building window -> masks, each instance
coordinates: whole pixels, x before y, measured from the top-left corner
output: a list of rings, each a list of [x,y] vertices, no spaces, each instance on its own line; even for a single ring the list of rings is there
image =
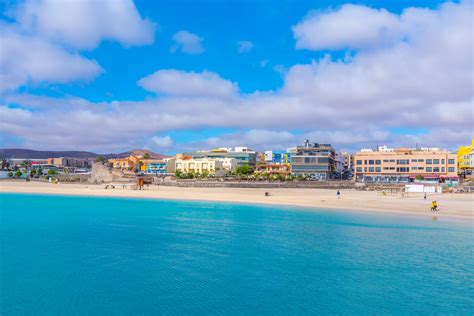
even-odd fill
[[[367,172],[367,167],[364,167],[364,172]]]
[[[455,172],[455,168],[453,167],[448,167],[448,172]]]
[[[445,167],[442,167],[441,169],[441,173],[442,171],[444,174],[445,171]]]
[[[374,167],[369,167],[369,172],[374,172]]]
[[[358,172],[362,172],[362,167],[357,167],[356,170]]]
[[[376,167],[375,170],[377,172],[381,172],[381,167]]]
[[[369,160],[369,165],[374,165],[374,160]]]
[[[432,164],[432,159],[426,159],[426,164]]]
[[[445,164],[445,159],[442,159],[441,162],[441,164]]]
[[[381,164],[381,160],[376,160],[375,163],[376,165],[380,165]]]
[[[433,164],[439,164],[439,159],[434,159],[433,162]]]
[[[437,172],[436,173],[440,172],[440,168],[438,167],[434,167],[433,170],[433,172]]]
[[[424,167],[418,167],[418,170],[424,170]]]
[[[432,167],[426,167],[426,172],[432,172]]]
[[[455,164],[455,159],[448,159],[448,164]]]
[[[356,160],[356,164],[358,165],[362,165],[362,160]]]

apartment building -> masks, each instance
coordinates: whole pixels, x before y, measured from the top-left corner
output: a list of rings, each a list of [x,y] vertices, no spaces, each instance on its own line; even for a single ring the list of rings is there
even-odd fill
[[[186,153],[184,155],[197,159],[209,158],[210,159],[219,159],[234,158],[238,165],[242,165],[247,164],[251,166],[255,167],[257,159],[257,153],[247,147],[235,147],[234,149],[230,148],[218,148],[211,150],[205,151],[201,151]]]
[[[347,152],[341,152],[341,156],[342,155],[344,160],[343,165],[343,169],[347,171],[351,171],[353,167],[353,158],[351,154]]]
[[[324,180],[332,178],[333,175],[336,170],[335,155],[335,151],[331,144],[320,144],[318,143],[310,144],[309,140],[306,140],[303,146],[297,146],[295,150],[292,152],[291,163],[292,173],[297,176],[308,176],[317,179]]]
[[[183,156],[178,156],[175,161],[175,171],[186,173],[203,174],[207,173],[208,174],[216,177],[220,177],[224,176],[229,172],[223,167],[224,163],[222,160],[209,158],[194,158]]]
[[[164,175],[166,174],[166,163],[164,160],[158,159],[144,159],[146,160],[141,160],[141,171],[149,174]]]
[[[458,165],[459,171],[464,172],[472,172],[474,169],[474,138],[471,142],[471,145],[464,146],[460,146],[457,152],[458,161]]]
[[[402,183],[412,182],[418,180],[437,182],[452,181],[458,181],[457,155],[446,151],[442,151],[438,149],[428,148],[418,149],[398,148],[400,149],[385,150],[381,151],[363,150],[355,154],[355,177],[356,181],[365,182]]]
[[[140,165],[140,157],[134,156],[129,156],[129,157],[113,159],[109,159],[108,162],[112,164],[113,168],[120,169],[126,169],[130,170],[134,169],[138,169]]]
[[[90,168],[92,164],[93,159],[81,158],[75,158],[60,157],[56,158],[49,158],[47,159],[47,163],[51,165],[54,165],[61,168],[67,167],[74,168]]]
[[[281,151],[275,150],[264,151],[264,157],[265,163],[274,164],[290,164],[291,162],[291,154],[290,152],[279,150]]]

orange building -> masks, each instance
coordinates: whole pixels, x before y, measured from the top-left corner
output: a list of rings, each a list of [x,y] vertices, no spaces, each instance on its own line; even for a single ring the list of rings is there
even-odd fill
[[[281,174],[282,175],[289,175],[291,172],[291,166],[288,164],[261,164],[257,166],[255,171],[258,173],[265,173],[273,175]]]
[[[401,148],[399,149],[381,150],[377,151],[367,150],[356,153],[354,159],[354,168],[356,181],[367,182],[399,182],[403,183],[412,182],[416,180],[428,180],[436,182],[453,181],[458,181],[457,155],[446,151],[442,151],[435,149],[411,149]]]
[[[140,158],[135,156],[128,156],[130,157],[123,158],[111,159],[107,161],[112,164],[113,168],[122,169],[130,169],[128,170],[139,168],[140,162]]]

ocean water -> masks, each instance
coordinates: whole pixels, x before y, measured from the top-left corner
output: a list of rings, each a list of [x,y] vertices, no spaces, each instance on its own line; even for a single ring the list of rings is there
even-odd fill
[[[346,212],[310,211],[278,207],[202,202],[186,202],[128,199],[6,194],[0,194],[1,245],[0,278],[0,315],[34,315],[191,314],[195,315],[218,314],[266,314],[270,315],[335,314],[368,315],[381,314],[404,315],[472,315],[474,311],[474,235],[472,226],[427,218],[371,215]]]

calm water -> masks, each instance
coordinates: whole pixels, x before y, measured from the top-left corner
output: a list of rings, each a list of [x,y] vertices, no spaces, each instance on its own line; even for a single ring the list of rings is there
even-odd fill
[[[1,227],[0,315],[29,314],[41,315],[48,314],[76,315],[93,314],[405,314],[441,314],[472,315],[474,311],[474,235],[471,227],[425,219],[341,213],[296,211],[289,208],[208,203],[99,198],[0,194]]]

